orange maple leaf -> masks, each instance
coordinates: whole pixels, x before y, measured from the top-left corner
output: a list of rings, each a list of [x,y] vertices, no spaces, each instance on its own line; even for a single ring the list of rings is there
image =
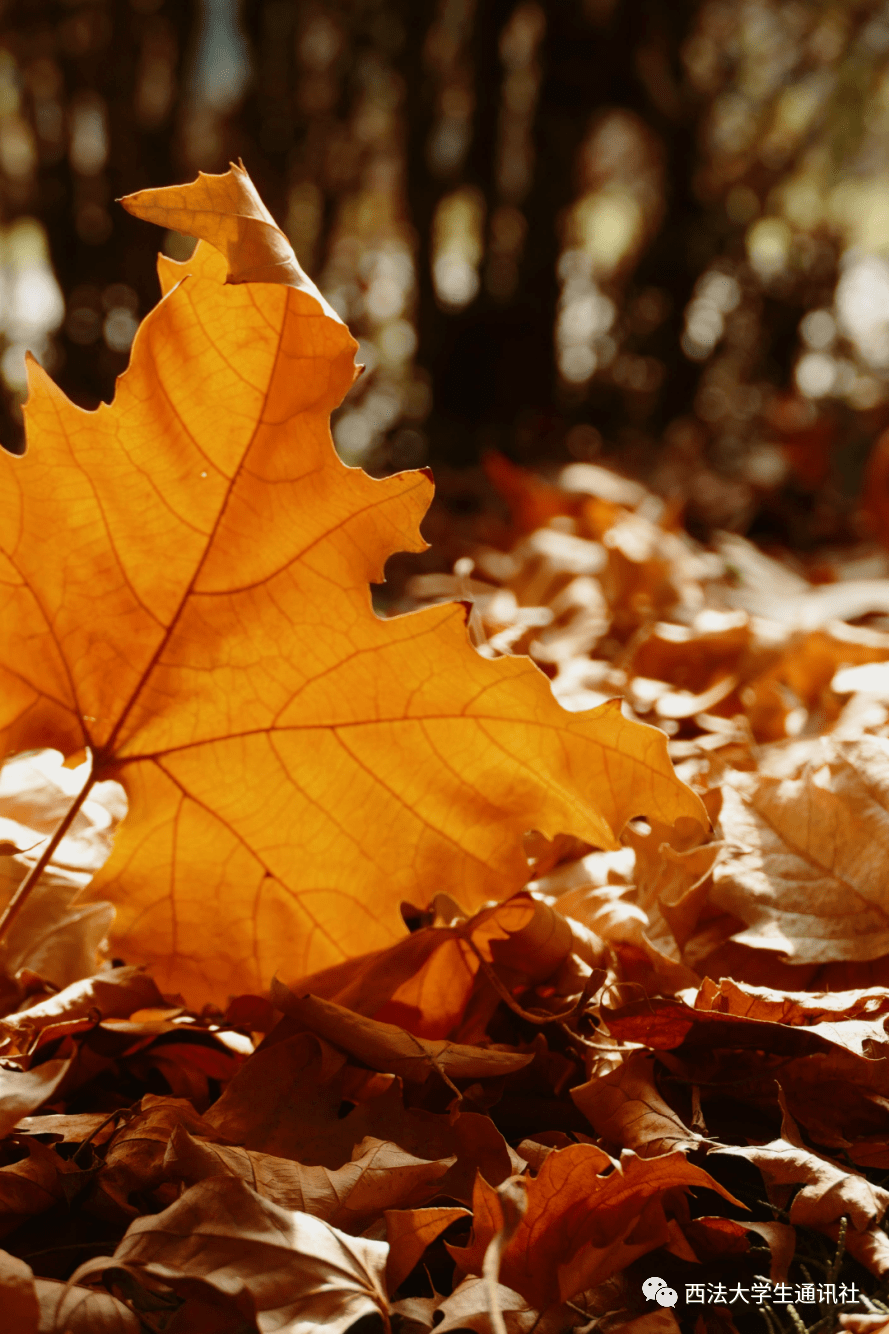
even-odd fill
[[[738,1201],[706,1172],[689,1162],[681,1151],[643,1160],[630,1150],[623,1153],[618,1163],[593,1144],[577,1144],[547,1153],[536,1178],[511,1178],[525,1183],[527,1205],[503,1248],[499,1273],[500,1282],[520,1293],[540,1312],[601,1283],[640,1256],[664,1244],[671,1234],[666,1208],[676,1191],[695,1187],[713,1189],[736,1205]],[[467,1247],[447,1247],[462,1272],[481,1273],[489,1243],[505,1225],[500,1194],[478,1173],[473,1196],[473,1232]]]
[[[485,660],[469,644],[461,606],[447,604],[387,621],[374,616],[368,588],[394,550],[423,550],[418,524],[432,496],[429,476],[417,471],[377,480],[341,464],[332,447],[328,416],[353,382],[355,341],[309,282],[241,167],[226,174],[127,198],[131,213],[204,239],[186,265],[160,261],[164,298],[142,323],[113,403],[88,413],[73,405],[32,360],[26,408],[28,454],[0,459],[0,754],[41,746],[92,753],[92,780],[117,778],[128,793],[129,813],[93,890],[117,903],[114,951],[152,967],[161,987],[184,990],[193,1002],[264,987],[277,969],[286,980],[390,942],[401,932],[398,905],[447,888],[470,906],[515,892],[528,876],[520,839],[532,827],[551,837],[562,830],[609,848],[628,819],[641,813],[669,824],[683,813],[704,820],[701,804],[673,773],[662,732],[625,720],[616,701],[585,715],[565,713],[528,659]]]

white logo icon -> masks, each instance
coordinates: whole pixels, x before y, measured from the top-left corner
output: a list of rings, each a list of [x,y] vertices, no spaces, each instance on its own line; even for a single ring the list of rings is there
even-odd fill
[[[654,1299],[661,1307],[673,1307],[679,1298],[677,1292],[666,1284],[664,1280],[653,1275],[643,1282],[642,1288],[644,1296],[649,1300]]]

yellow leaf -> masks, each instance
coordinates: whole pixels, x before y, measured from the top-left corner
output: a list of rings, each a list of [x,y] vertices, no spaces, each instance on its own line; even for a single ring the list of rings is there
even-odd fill
[[[521,838],[532,827],[550,838],[563,830],[599,847],[613,847],[626,820],[639,814],[669,824],[682,814],[705,820],[700,802],[674,775],[662,733],[624,719],[616,701],[587,714],[565,713],[528,659],[486,660],[472,651],[460,605],[443,605],[384,622],[372,612],[368,583],[381,580],[390,553],[424,549],[418,525],[431,497],[431,481],[422,471],[376,480],[336,459],[328,416],[353,382],[355,342],[305,278],[241,168],[222,176],[129,197],[131,212],[204,239],[186,265],[161,264],[166,295],[143,322],[113,404],[89,413],[71,404],[32,360],[26,408],[28,454],[0,459],[0,754],[41,746],[92,751],[95,779],[118,778],[127,792],[130,811],[91,892],[114,900],[119,914],[112,947],[129,962],[150,964],[162,988],[183,990],[193,1003],[266,986],[275,971],[292,979],[393,941],[402,930],[397,906],[447,890],[469,907],[516,892],[527,877]]]

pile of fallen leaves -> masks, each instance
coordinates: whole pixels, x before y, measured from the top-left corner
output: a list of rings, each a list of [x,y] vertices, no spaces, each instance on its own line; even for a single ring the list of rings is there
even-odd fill
[[[729,535],[697,546],[670,507],[636,483],[583,463],[546,482],[494,457],[488,467],[512,512],[511,535],[409,585],[411,615],[375,618],[368,591],[391,551],[422,548],[417,528],[431,489],[422,473],[375,481],[335,460],[326,419],[351,380],[354,343],[311,286],[241,170],[130,199],[133,212],[204,238],[188,264],[161,263],[164,298],[143,324],[113,406],[85,415],[32,366],[28,456],[0,462],[0,742],[9,759],[0,773],[0,1231],[0,1310],[14,1334],[247,1334],[251,1331],[633,1331],[879,1331],[889,1322],[889,877],[889,568],[882,554],[822,555],[810,569]]]

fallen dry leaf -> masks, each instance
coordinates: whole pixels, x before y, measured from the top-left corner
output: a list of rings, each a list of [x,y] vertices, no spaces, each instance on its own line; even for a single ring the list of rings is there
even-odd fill
[[[828,1037],[807,1027],[787,1025],[742,1015],[726,1014],[696,1007],[679,1000],[655,999],[651,1001],[633,1002],[614,1009],[603,1008],[602,1013],[610,1033],[621,1041],[639,1042],[657,1051],[670,1051],[683,1045],[711,1050],[715,1048],[767,1050],[786,1055],[803,1056],[822,1053],[833,1055],[840,1051]]]
[[[510,1146],[490,1118],[473,1112],[464,1112],[448,1119],[451,1143],[457,1160],[441,1183],[441,1193],[468,1204],[471,1204],[476,1178],[479,1173],[491,1186],[498,1187],[510,1176],[522,1172],[527,1165],[523,1157]]]
[[[454,1198],[464,1198],[460,1187],[482,1162],[487,1167],[495,1162],[506,1176],[512,1170],[506,1145],[490,1121],[483,1132],[462,1131],[463,1115],[453,1125],[447,1116],[404,1106],[399,1079],[384,1080],[382,1087],[341,1117],[345,1072],[342,1055],[310,1034],[302,1033],[260,1048],[240,1069],[205,1118],[216,1135],[251,1150],[333,1170],[351,1162],[355,1146],[368,1136],[392,1142],[409,1154],[430,1161],[457,1156],[457,1161],[440,1183]]]
[[[164,1160],[167,1146],[175,1129],[181,1127],[209,1137],[215,1134],[214,1128],[200,1117],[188,1099],[148,1095],[142,1101],[139,1109],[114,1135],[110,1141],[98,1179],[98,1188],[124,1216],[131,1218],[138,1212],[130,1203],[129,1196],[134,1191],[151,1191],[165,1179]]]
[[[58,1282],[50,1279],[35,1277],[34,1286],[39,1308],[38,1334],[140,1334],[142,1327],[138,1317],[122,1302],[110,1294],[74,1284]]]
[[[855,1231],[861,1233],[881,1220],[889,1206],[889,1192],[872,1184],[860,1173],[841,1167],[830,1159],[811,1150],[804,1144],[794,1121],[785,1108],[780,1138],[764,1145],[728,1145],[711,1148],[711,1152],[745,1158],[761,1170],[771,1200],[785,1199],[789,1193],[784,1187],[800,1184],[801,1188],[793,1197],[789,1214],[790,1222],[825,1228],[847,1215]]]
[[[387,1245],[347,1235],[311,1215],[282,1208],[256,1194],[243,1181],[224,1175],[197,1183],[162,1213],[135,1220],[112,1257],[87,1262],[73,1277],[73,1281],[98,1278],[107,1267],[123,1268],[134,1276],[154,1280],[185,1297],[196,1288],[195,1280],[238,1304],[240,1310],[254,1318],[263,1334],[285,1329],[291,1334],[309,1334],[320,1326],[336,1334],[363,1317],[389,1310],[384,1283]]]
[[[39,1107],[51,1099],[66,1077],[71,1064],[70,1056],[45,1061],[29,1070],[20,1070],[9,1066],[0,1068],[0,1135],[7,1135],[20,1119],[37,1111]]]
[[[700,1261],[723,1260],[730,1255],[748,1252],[751,1242],[750,1233],[765,1241],[770,1250],[770,1282],[785,1282],[796,1244],[796,1231],[794,1227],[780,1222],[757,1222],[746,1219],[742,1222],[716,1216],[701,1216],[683,1224],[682,1232]]]
[[[66,1196],[62,1174],[76,1173],[76,1169],[40,1141],[32,1138],[26,1143],[26,1157],[0,1168],[0,1235],[6,1236],[28,1219],[40,1214],[65,1200]]]
[[[180,1123],[171,1135],[164,1163],[165,1175],[190,1185],[213,1176],[230,1175],[246,1182],[256,1193],[286,1209],[304,1211],[354,1235],[359,1233],[384,1211],[419,1205],[436,1193],[453,1160],[449,1158],[427,1161],[407,1153],[396,1145],[368,1137],[356,1145],[352,1161],[333,1171],[321,1166],[310,1166],[242,1148],[204,1142],[193,1137]]]
[[[708,878],[718,852],[718,843],[701,842],[704,832],[698,822],[682,818],[670,829],[655,822],[645,835],[629,826],[622,837],[626,848],[633,853],[633,882],[615,880],[602,884],[602,872],[596,854],[582,860],[569,884],[561,886],[558,873],[543,877],[537,887],[558,896],[558,910],[588,928],[612,947],[620,962],[624,976],[642,986],[649,993],[674,994],[698,983],[699,977],[683,957],[682,948],[692,934],[708,898]],[[585,872],[581,870],[585,859],[591,864]]]
[[[129,211],[165,226],[190,226],[205,240],[185,266],[162,265],[166,296],[142,324],[113,404],[88,415],[71,404],[32,361],[26,417],[29,448],[24,458],[0,457],[0,572],[2,607],[0,750],[53,745],[67,754],[89,747],[94,780],[118,778],[130,805],[112,854],[90,889],[117,904],[114,948],[131,961],[151,963],[162,988],[179,988],[198,1001],[265,984],[277,969],[290,979],[391,940],[401,931],[397,905],[434,883],[455,888],[472,905],[519,890],[526,877],[520,839],[530,827],[611,847],[628,819],[640,813],[669,823],[682,814],[705,821],[699,802],[672,772],[663,735],[626,720],[615,703],[587,716],[565,714],[532,663],[515,658],[487,661],[470,648],[461,607],[445,606],[383,622],[372,613],[368,590],[395,549],[422,550],[418,524],[432,493],[425,473],[375,479],[339,463],[330,442],[328,415],[353,382],[355,342],[307,281],[241,168],[128,198]]]
[[[889,840],[889,739],[863,736],[855,741],[826,742],[821,757],[793,778],[738,774],[724,785],[721,821],[727,844],[713,872],[712,902],[748,924],[733,937],[743,944],[782,952],[796,963],[873,959],[889,953],[889,912],[883,863]]]
[[[702,1136],[689,1129],[658,1093],[654,1079],[654,1059],[645,1052],[633,1052],[614,1072],[570,1090],[573,1100],[603,1139],[621,1148],[631,1149],[642,1158],[654,1157],[677,1150],[694,1151],[705,1141]]]
[[[452,933],[444,929],[423,928],[399,940],[387,948],[374,951],[332,966],[301,979],[293,985],[293,993],[299,995],[311,994],[344,1006],[358,1014],[375,1015],[402,987],[414,985],[416,977],[425,972],[432,957],[453,939]]]
[[[19,1334],[38,1334],[40,1311],[30,1266],[17,1257],[5,1251],[0,1251],[0,1294],[5,1318]]]
[[[113,1118],[103,1113],[45,1113],[41,1115],[25,1117],[16,1123],[15,1134],[31,1133],[54,1136],[54,1142],[71,1143],[81,1143],[89,1137],[95,1138],[97,1132],[104,1129],[105,1135],[99,1142],[105,1142],[113,1133]]]
[[[351,1156],[346,1151],[341,1158],[337,1147],[332,1162],[325,1155],[332,1127],[340,1128],[336,1118],[342,1098],[341,1081],[337,1078],[343,1063],[342,1056],[309,1034],[299,1033],[269,1046],[261,1046],[230,1081],[221,1097],[207,1113],[207,1120],[226,1140],[267,1153],[335,1167]]]
[[[805,992],[794,993],[740,983],[724,977],[717,985],[709,979],[704,980],[694,1002],[695,1009],[712,1013],[726,1013],[803,1028],[859,1055],[880,1057],[886,1054],[882,1049],[889,1046],[885,1023],[889,1010],[889,993],[883,988],[862,989],[848,992]]]
[[[273,988],[273,995],[278,1006],[300,1026],[356,1057],[372,1068],[397,1075],[410,1083],[423,1083],[434,1070],[449,1079],[474,1079],[511,1073],[530,1063],[532,1056],[521,1053],[478,1048],[444,1041],[419,1038],[394,1025],[368,1019],[345,1008],[312,996],[296,997]]]
[[[489,962],[507,986],[544,980],[559,969],[573,951],[576,932],[563,915],[524,891],[495,907],[485,907],[470,917],[447,895],[434,896],[435,921],[388,947],[311,975],[289,989],[293,995],[313,995],[359,1014],[399,1025],[417,1038],[433,1040],[448,1037],[463,1017],[480,968]],[[280,1005],[289,1006],[288,991],[280,988],[276,993]]]
[[[10,978],[26,967],[61,989],[96,970],[101,945],[114,917],[110,902],[72,903],[109,855],[115,830],[126,809],[124,794],[116,782],[95,784],[27,902],[11,926],[0,949],[0,965]],[[65,769],[59,752],[42,751],[5,762],[0,770],[0,902],[5,904],[38,858],[67,811],[73,797],[83,785],[85,771]]]
[[[89,1017],[96,1021],[102,1018],[127,1018],[136,1011],[164,1004],[153,978],[140,969],[125,966],[107,970],[103,973],[74,982],[63,990],[23,1010],[0,1019],[0,1038],[12,1039],[7,1046],[20,1044],[47,1027],[73,1019]]]
[[[844,1239],[846,1250],[872,1274],[881,1277],[889,1272],[889,1240],[882,1225],[871,1224],[861,1232],[847,1228]],[[825,1228],[829,1236],[838,1238],[839,1225]]]
[[[434,1316],[441,1301],[439,1296],[423,1298],[405,1298],[392,1304],[392,1310],[399,1318],[405,1334],[425,1334],[432,1329]]]
[[[477,1334],[498,1334],[490,1316],[490,1289],[483,1279],[468,1275],[437,1308],[436,1317],[441,1315],[432,1328],[445,1334],[461,1330],[473,1331]],[[540,1313],[531,1308],[522,1296],[505,1285],[497,1283],[494,1287],[494,1294],[507,1334],[530,1334],[534,1331],[546,1334],[546,1329],[540,1324]]]
[[[0,1300],[2,1307],[4,1327],[12,1334],[139,1334],[141,1326],[137,1316],[114,1296],[83,1287],[34,1276],[30,1265],[5,1251],[0,1251]]]
[[[705,1171],[690,1164],[680,1151],[645,1160],[626,1150],[618,1164],[594,1145],[575,1145],[548,1153],[537,1176],[527,1183],[527,1208],[501,1259],[500,1281],[520,1292],[537,1311],[544,1311],[607,1279],[611,1274],[667,1240],[668,1228],[660,1197],[677,1188],[705,1186],[731,1198]],[[487,1245],[502,1226],[502,1210],[495,1190],[479,1175],[473,1200],[474,1228],[467,1248],[449,1248],[462,1271],[480,1274]]]
[[[404,1209],[385,1209],[386,1237],[389,1248],[386,1273],[389,1292],[394,1293],[420,1260],[429,1245],[439,1237],[451,1224],[459,1219],[471,1217],[469,1211],[460,1207],[440,1206],[424,1208]]]
[[[746,989],[725,978],[719,987],[705,981],[692,1005],[657,999],[601,1012],[614,1038],[635,1041],[667,1053],[670,1073],[688,1088],[703,1084],[718,1098],[717,1088],[734,1103],[739,1118],[720,1128],[715,1137],[745,1144],[751,1139],[767,1141],[780,1125],[779,1081],[790,1112],[820,1147],[845,1152],[855,1161],[876,1166],[887,1160],[883,1134],[889,1102],[889,1074],[886,1060],[859,1054],[873,1039],[875,1022],[858,1019],[806,1024],[749,1017],[756,1004]],[[816,993],[798,1007],[797,1020],[831,1011],[831,1000]],[[792,994],[768,992],[765,1008],[791,1018],[795,1006]],[[867,1013],[867,993],[859,998],[861,1012]],[[725,1013],[722,1009],[740,1008],[741,1013]]]

